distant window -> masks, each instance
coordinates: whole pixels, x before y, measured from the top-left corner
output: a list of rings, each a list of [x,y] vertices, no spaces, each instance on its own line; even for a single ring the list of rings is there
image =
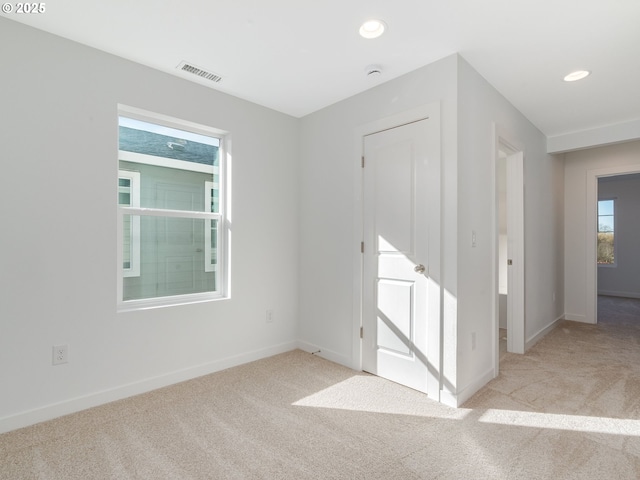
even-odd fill
[[[118,192],[119,232],[118,256],[121,272],[118,283],[118,305],[120,310],[127,310],[194,302],[223,297],[226,283],[224,261],[226,224],[224,216],[224,134],[213,129],[162,116],[144,115],[124,109],[119,118]]]
[[[616,260],[615,253],[615,199],[598,200],[598,218],[597,251],[597,263],[600,265],[615,265]]]

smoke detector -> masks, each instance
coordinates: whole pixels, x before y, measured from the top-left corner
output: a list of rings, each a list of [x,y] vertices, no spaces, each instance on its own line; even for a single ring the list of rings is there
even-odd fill
[[[370,65],[365,68],[365,72],[368,77],[377,77],[381,75],[382,73],[382,67],[378,65]]]

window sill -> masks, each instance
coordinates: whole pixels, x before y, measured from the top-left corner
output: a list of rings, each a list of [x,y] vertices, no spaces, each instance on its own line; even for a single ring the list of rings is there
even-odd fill
[[[229,299],[231,297],[216,293],[199,293],[170,297],[161,297],[157,298],[123,301],[119,301],[117,307],[117,313],[122,313],[147,310],[193,304],[212,302]]]

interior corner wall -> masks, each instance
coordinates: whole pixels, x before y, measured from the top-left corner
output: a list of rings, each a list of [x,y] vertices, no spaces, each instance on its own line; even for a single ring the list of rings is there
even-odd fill
[[[443,180],[442,193],[442,238],[445,285],[455,299],[456,269],[456,152],[456,59],[454,55],[370,89],[305,117],[301,121],[301,161],[299,182],[300,234],[300,315],[300,339],[311,348],[319,348],[327,358],[354,367],[354,305],[358,298],[354,288],[354,261],[360,254],[360,241],[355,232],[357,215],[354,211],[359,200],[354,192],[361,152],[356,145],[356,131],[363,125],[425,105],[439,101],[441,108],[441,155]],[[445,353],[445,381],[455,387],[455,333],[455,305],[446,312]]]
[[[197,84],[146,67],[0,17],[0,79],[0,139],[4,182],[0,194],[2,237],[0,259],[0,432],[297,347],[298,249],[298,120]],[[232,155],[231,298],[220,301],[116,314],[117,107],[119,103],[230,131],[233,138]],[[52,367],[52,345],[69,345],[69,364]],[[274,323],[265,323],[266,309],[273,310]]]
[[[495,154],[494,125],[510,133],[521,145],[524,151],[525,287],[525,341],[532,341],[563,315],[563,172],[562,160],[546,154],[546,137],[463,59],[459,56],[458,83],[458,297],[458,394],[461,399],[467,398],[491,378],[494,370],[495,340],[493,296],[497,280],[494,276],[496,223],[495,175],[493,158]],[[472,247],[471,240],[472,230],[476,235],[476,247]],[[472,348],[471,334],[476,334],[476,349]]]
[[[564,154],[565,176],[565,309],[568,320],[587,321],[588,312],[587,283],[587,267],[589,260],[586,251],[586,243],[591,240],[587,238],[586,212],[589,207],[586,203],[588,172],[595,170],[602,172],[621,173],[640,164],[640,141],[624,143],[593,148],[572,152]]]

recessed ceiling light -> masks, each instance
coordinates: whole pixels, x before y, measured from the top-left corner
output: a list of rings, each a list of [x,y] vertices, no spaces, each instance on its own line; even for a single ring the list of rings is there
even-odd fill
[[[575,81],[580,80],[590,75],[590,71],[583,70],[579,70],[571,73],[565,76],[564,79],[565,82],[571,82]]]
[[[359,34],[364,38],[371,39],[376,38],[380,36],[385,32],[386,26],[384,22],[380,20],[370,19],[372,20],[368,20],[362,24],[359,30]]]

